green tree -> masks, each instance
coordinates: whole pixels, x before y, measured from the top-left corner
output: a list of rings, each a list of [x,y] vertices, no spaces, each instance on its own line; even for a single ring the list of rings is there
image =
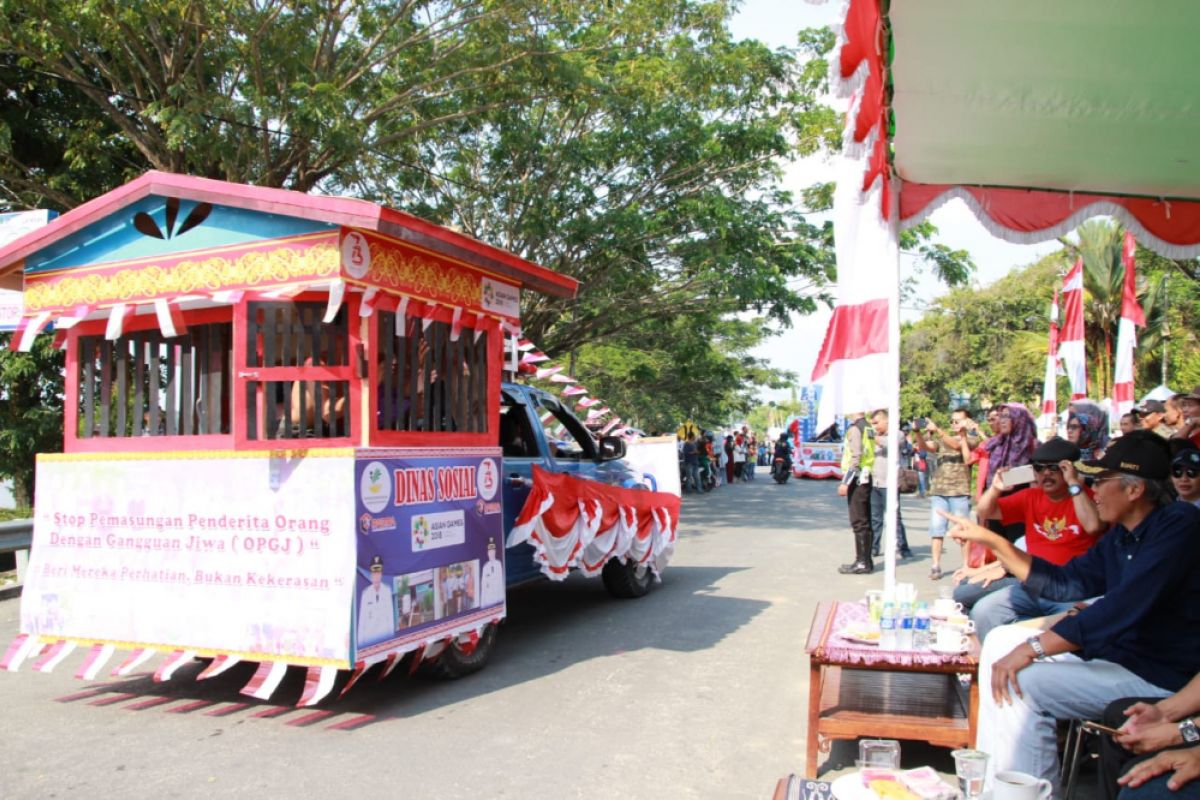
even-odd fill
[[[63,436],[62,416],[63,370],[63,354],[52,347],[51,337],[39,336],[30,353],[12,353],[7,350],[12,334],[1,334],[0,339],[0,410],[0,459],[0,477],[13,480],[14,496],[18,508],[30,508],[34,497],[35,481],[34,461],[36,453],[61,451]]]

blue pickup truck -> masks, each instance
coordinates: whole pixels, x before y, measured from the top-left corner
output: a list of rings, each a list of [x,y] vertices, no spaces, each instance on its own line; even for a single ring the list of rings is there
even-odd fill
[[[500,410],[499,443],[502,448],[503,504],[504,533],[507,537],[530,492],[533,466],[625,487],[642,487],[642,478],[623,460],[626,450],[624,439],[612,436],[595,437],[568,407],[548,392],[526,385],[504,382]],[[496,626],[492,624],[469,653],[451,646],[437,659],[427,663],[430,671],[442,677],[456,678],[481,669],[489,658],[495,642]],[[645,595],[653,585],[653,574],[647,566],[612,559],[605,566],[600,577],[609,593],[618,598],[637,598]],[[511,588],[543,577],[532,546],[525,542],[505,550],[506,585]]]

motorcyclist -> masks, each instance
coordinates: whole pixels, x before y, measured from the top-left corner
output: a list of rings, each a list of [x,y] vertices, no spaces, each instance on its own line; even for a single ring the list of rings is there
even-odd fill
[[[773,459],[783,458],[783,468],[790,471],[792,467],[791,451],[791,447],[787,432],[781,433],[775,444]]]

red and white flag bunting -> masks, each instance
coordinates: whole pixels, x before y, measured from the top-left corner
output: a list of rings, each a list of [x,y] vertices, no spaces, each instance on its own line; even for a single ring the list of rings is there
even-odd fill
[[[13,639],[0,662],[0,669],[12,672],[18,671],[22,663],[30,656],[40,651],[42,642],[39,637],[22,633]]]
[[[521,337],[518,342],[518,350],[521,352],[528,352],[536,349],[535,345],[529,340]]]
[[[165,338],[173,338],[187,333],[187,328],[182,311],[178,304],[174,304],[165,299],[156,299],[153,305],[160,330]]]
[[[95,309],[95,305],[84,304],[80,304],[74,307],[69,316],[62,316],[57,319],[55,323],[56,329],[61,330],[67,330],[73,327],[91,314]]]
[[[1117,414],[1122,415],[1129,412],[1134,406],[1134,351],[1136,347],[1136,326],[1145,327],[1145,314],[1138,301],[1136,287],[1136,242],[1132,233],[1126,230],[1123,246],[1122,257],[1124,268],[1122,307],[1118,328],[1117,352],[1113,391]]]
[[[33,666],[36,671],[48,674],[56,667],[75,649],[76,645],[75,641],[59,640],[50,647]]]
[[[221,304],[235,305],[241,301],[245,294],[245,290],[222,290],[211,293],[211,297],[214,302]]]
[[[597,409],[590,410],[587,416],[586,421],[590,422],[600,418],[606,414],[610,413],[610,410],[607,406]]]
[[[311,706],[320,702],[333,688],[338,670],[331,666],[310,666],[307,671],[303,693],[297,705],[302,706]]]
[[[600,434],[602,435],[606,435],[622,421],[620,417],[615,418],[605,425],[605,427],[601,429]]]
[[[180,667],[193,661],[196,655],[194,651],[188,650],[177,650],[166,657],[154,674],[153,679],[156,682],[162,682],[170,680],[176,670]]]
[[[452,314],[450,337],[450,341],[454,342],[458,341],[461,335],[462,327],[462,319],[463,309],[455,305]]]
[[[155,655],[157,651],[153,648],[139,648],[131,652],[129,656],[112,671],[111,677],[122,677],[128,675]]]
[[[584,397],[577,403],[576,408],[581,409],[587,409],[602,402],[600,399],[592,397]]]
[[[886,173],[864,187],[864,175],[868,173],[868,152],[856,157],[844,154],[839,160],[834,202],[834,236],[838,280],[836,305],[811,377],[823,387],[818,415],[818,430],[832,424],[836,415],[889,407],[898,389],[897,377],[889,356],[889,306],[898,303],[898,212],[892,208]]]
[[[94,680],[117,649],[111,644],[95,644],[88,652],[74,677],[77,679],[90,681]]]
[[[371,317],[374,313],[382,297],[382,295],[377,287],[369,287],[364,291],[359,310],[359,317]]]
[[[573,377],[559,373],[549,376],[549,380],[554,383],[573,384],[577,382]]]
[[[587,394],[587,390],[583,387],[578,385],[573,385],[565,388],[561,394],[564,397],[583,395]]]
[[[119,339],[123,332],[126,317],[130,313],[131,309],[127,304],[120,303],[113,306],[110,311],[106,327],[105,338],[111,341]]]
[[[406,337],[407,325],[406,318],[408,306],[410,301],[410,297],[402,297],[397,306],[395,314],[395,336],[402,338]]]
[[[526,542],[532,545],[543,573],[555,580],[563,580],[573,566],[589,575],[596,575],[611,557],[646,565],[656,574],[665,568],[675,548],[680,499],[674,494],[615,487],[561,473],[551,473],[534,466],[533,486],[508,538],[508,546]]]
[[[549,360],[549,357],[540,352],[535,351],[522,355],[520,362],[522,364],[535,364],[544,362]]]
[[[422,329],[427,330],[430,325],[435,321],[435,316],[438,306],[437,304],[428,301],[424,306],[421,317],[422,319]]]
[[[536,373],[536,378],[543,380],[548,379],[565,369],[561,366],[550,366],[552,367],[539,368]]]
[[[37,335],[45,328],[50,319],[50,312],[42,312],[32,316],[23,316],[18,323],[9,346],[11,351],[29,352],[32,348]]]
[[[236,656],[228,654],[218,654],[208,666],[198,674],[197,680],[203,680],[218,676],[240,662],[240,658]]]
[[[261,662],[253,677],[241,691],[241,693],[262,700],[267,700],[274,692],[286,674],[287,664],[283,662]]]
[[[346,288],[346,284],[341,279],[336,279],[329,282],[328,287],[328,294],[327,305],[323,319],[324,324],[331,324],[334,320],[343,302]]]
[[[364,673],[368,666],[365,662],[360,661],[355,663],[354,668],[346,684],[339,694],[338,699],[340,699],[346,695],[353,686],[357,683]]]
[[[1071,399],[1082,399],[1086,397],[1086,364],[1083,295],[1083,259],[1079,258],[1064,279],[1064,285],[1062,294],[1064,309],[1064,322],[1060,331],[1059,344],[1059,354],[1064,366],[1072,391]]]

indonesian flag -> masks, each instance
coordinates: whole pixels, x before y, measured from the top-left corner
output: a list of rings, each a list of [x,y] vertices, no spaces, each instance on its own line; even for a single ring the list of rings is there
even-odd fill
[[[1057,378],[1058,356],[1058,321],[1059,317],[1058,294],[1056,289],[1051,305],[1047,360],[1044,380],[1043,397],[1039,426],[1044,430],[1057,429]]]
[[[1071,387],[1072,393],[1071,400],[1086,398],[1086,360],[1084,336],[1083,291],[1083,261],[1080,257],[1064,279],[1063,295],[1064,311],[1064,324],[1060,333],[1059,350]]]
[[[836,305],[812,374],[812,382],[822,384],[818,430],[832,424],[836,415],[888,407],[897,389],[895,370],[889,359],[889,306],[898,304],[898,214],[883,205],[890,202],[886,174],[863,186],[866,165],[863,158],[840,157],[834,200],[835,251],[838,277]]]
[[[1122,415],[1130,411],[1134,404],[1134,380],[1133,365],[1136,342],[1136,326],[1145,326],[1145,315],[1136,297],[1136,268],[1135,263],[1136,243],[1132,233],[1126,230],[1122,255],[1124,267],[1124,283],[1121,315],[1118,328],[1117,353],[1113,391],[1117,414]]]

